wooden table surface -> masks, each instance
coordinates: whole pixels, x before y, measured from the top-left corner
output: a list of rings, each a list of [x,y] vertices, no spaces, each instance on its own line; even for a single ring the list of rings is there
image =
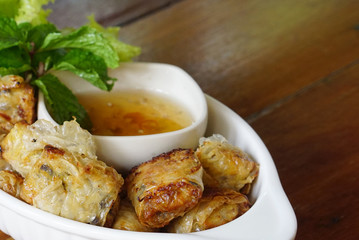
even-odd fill
[[[238,0],[160,0],[146,1],[142,0],[122,1],[59,0],[51,7],[54,11],[49,19],[59,26],[78,26],[86,22],[86,16],[93,13],[98,21],[104,25],[121,25],[120,40],[142,47],[142,53],[135,61],[160,62],[177,65],[193,76],[205,93],[217,99],[235,111],[249,123],[263,140],[273,157],[284,189],[294,209],[298,222],[297,239],[359,239],[359,178],[359,0],[254,0],[250,1]],[[0,235],[0,240],[9,238],[4,234]]]

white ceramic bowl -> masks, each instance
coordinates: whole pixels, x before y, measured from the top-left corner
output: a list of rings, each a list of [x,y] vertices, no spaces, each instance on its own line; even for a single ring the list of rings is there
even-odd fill
[[[155,233],[144,233],[110,229],[86,224],[63,218],[35,208],[11,196],[0,190],[0,229],[16,239],[31,240],[61,240],[65,239],[80,240],[110,240],[115,239],[138,240],[166,240],[170,239],[193,240],[217,239],[222,240],[257,240],[261,239],[270,240],[287,240],[295,238],[297,226],[295,214],[283,190],[273,161],[270,154],[261,139],[247,123],[234,112],[216,100],[207,96],[208,110],[208,124],[206,136],[218,133],[227,138],[231,143],[240,147],[251,155],[260,165],[259,175],[253,186],[249,199],[254,203],[250,210],[235,220],[219,227],[199,232],[187,234]]]
[[[196,82],[185,72],[181,69],[172,65],[155,63],[143,63],[136,62],[132,63],[122,63],[119,68],[110,70],[109,75],[118,79],[112,90],[126,89],[136,89],[147,90],[163,94],[177,102],[181,103],[189,112],[192,117],[193,121],[191,125],[183,129],[171,132],[157,134],[137,136],[104,136],[94,135],[95,140],[97,147],[97,153],[98,157],[109,165],[114,167],[120,171],[127,171],[133,167],[158,155],[178,147],[185,148],[195,148],[198,144],[198,139],[204,134],[207,123],[207,106],[204,94]],[[95,92],[103,93],[105,92],[95,87],[86,81],[69,72],[54,72],[64,84],[72,90],[75,95],[78,93]],[[46,108],[43,95],[40,93],[38,105],[38,119],[46,119],[56,123],[49,114]]]

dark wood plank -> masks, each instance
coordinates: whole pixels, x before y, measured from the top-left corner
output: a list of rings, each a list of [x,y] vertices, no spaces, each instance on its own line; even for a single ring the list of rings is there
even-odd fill
[[[359,239],[359,224],[359,200],[357,192],[359,188],[358,174],[359,170],[359,130],[358,126],[359,113],[358,109],[359,103],[359,87],[358,83],[359,69],[359,61],[343,69],[315,84],[299,95],[285,103],[280,107],[256,120],[251,124],[264,141],[275,160],[283,186],[295,210],[298,222],[298,228],[297,239]]]
[[[0,231],[0,239],[3,240],[13,240],[11,237],[4,233]]]
[[[53,10],[49,17],[49,20],[61,28],[68,27],[78,27],[86,23],[87,23],[87,16],[93,14],[98,22],[105,26],[117,25],[132,21],[142,16],[146,15],[178,1],[179,0],[153,0],[149,1],[141,0],[108,0],[104,1],[84,0],[58,0],[45,7]]]
[[[142,47],[143,52],[138,61],[164,62],[177,65],[183,68],[196,79],[204,91],[225,103],[243,116],[248,116],[253,114],[308,85],[335,70],[353,61],[359,55],[358,32],[354,27],[358,24],[359,8],[359,1],[343,1],[339,0],[325,1],[302,0],[246,1],[228,0],[224,1],[208,0],[191,1],[186,0],[146,18],[138,21],[122,29],[121,38],[125,41]]]

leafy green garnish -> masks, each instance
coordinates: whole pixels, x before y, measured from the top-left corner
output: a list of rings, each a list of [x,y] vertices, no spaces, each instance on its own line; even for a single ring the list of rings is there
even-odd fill
[[[10,17],[14,17],[17,14],[20,3],[20,0],[0,0],[0,16]]]
[[[23,33],[17,24],[14,19],[8,18],[0,18],[0,50],[19,45],[25,40],[25,37]]]
[[[48,71],[69,71],[79,76],[102,90],[110,91],[117,80],[108,76],[108,68],[115,68],[123,61],[129,61],[140,53],[140,49],[122,42],[118,40],[118,27],[104,28],[97,23],[92,16],[88,25],[75,29],[58,30],[56,26],[46,20],[48,12],[42,9],[42,5],[47,4],[50,0],[18,0],[13,6],[11,14],[4,15],[0,10],[0,76],[12,74],[20,75],[29,80],[32,85],[38,87],[45,97],[45,102],[52,117],[60,124],[75,117],[82,127],[90,130],[91,122],[85,110],[79,103],[75,95],[55,76]],[[0,0],[0,7],[8,0]]]
[[[59,33],[55,25],[51,24],[41,24],[36,26],[35,26],[28,31],[27,41],[33,43],[36,50],[41,47],[47,35],[48,35],[51,33]]]
[[[115,50],[117,54],[120,61],[122,62],[129,61],[134,57],[140,54],[141,50],[139,47],[129,45],[123,42],[119,41],[118,40],[120,27],[109,27],[105,28],[96,22],[93,15],[92,15],[88,17],[89,22],[88,24],[91,28],[95,29],[100,33],[109,41]]]
[[[105,61],[100,57],[96,55],[89,51],[81,49],[72,49],[55,63],[53,68],[56,70],[65,70],[70,71],[92,83],[95,86],[103,90],[111,90],[114,84],[115,78],[110,78],[107,74],[107,67]]]
[[[34,25],[42,24],[48,22],[46,18],[52,12],[49,9],[45,10],[42,7],[50,2],[54,2],[54,0],[0,0],[0,16],[5,17],[10,17],[15,19],[17,23],[28,22]]]
[[[29,70],[31,70],[30,59],[28,55],[27,55],[25,51],[16,46],[10,48],[4,49],[0,51],[0,75],[10,75],[14,74],[16,75],[20,74]]]
[[[65,35],[58,33],[51,33],[47,35],[39,51],[43,51],[56,49],[61,48],[79,48],[87,50],[92,52],[100,57],[104,59],[108,67],[114,68],[119,65],[119,60],[117,55],[109,41],[106,39],[98,32],[94,29],[87,26],[84,26],[69,34]]]
[[[51,10],[43,10],[42,6],[47,4],[51,1],[52,2],[54,2],[54,0],[20,0],[18,8],[16,12],[15,18],[16,22],[20,23],[24,22],[28,22],[34,25],[48,23],[47,18],[47,17],[51,12]]]
[[[91,122],[87,121],[89,117],[85,110],[78,102],[76,97],[64,84],[60,82],[58,78],[51,74],[47,74],[32,82],[32,84],[38,87],[43,93],[46,100],[46,106],[49,112],[54,119],[72,119],[75,115],[77,121],[83,128],[87,129],[91,129]]]

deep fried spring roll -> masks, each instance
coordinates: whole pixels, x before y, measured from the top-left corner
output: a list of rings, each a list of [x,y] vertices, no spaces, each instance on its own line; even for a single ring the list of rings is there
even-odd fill
[[[239,192],[244,186],[251,184],[258,175],[259,169],[259,164],[253,161],[248,154],[243,151],[238,147],[231,145],[223,136],[216,134],[208,138],[201,138],[200,144],[195,153],[197,157],[201,162],[204,169],[210,176],[214,180],[218,183],[220,187],[232,189]]]
[[[17,123],[12,130],[0,143],[2,156],[12,167],[16,171],[24,177],[31,171],[33,166],[40,157],[46,145],[50,145],[56,148],[62,149],[66,149],[72,153],[85,156],[90,159],[97,159],[95,142],[92,135],[88,131],[84,130],[74,121],[63,122],[65,124],[58,126],[54,126],[51,122],[44,120],[39,120],[31,125],[24,123]]]
[[[167,232],[186,233],[200,231],[216,227],[232,221],[249,210],[250,204],[246,196],[233,190],[227,189],[217,189],[207,188],[204,192],[203,196],[197,206],[188,212],[184,216],[176,218],[166,228]]]
[[[0,78],[0,133],[8,133],[15,123],[23,121],[29,124],[33,123],[36,115],[35,110],[36,101],[33,86],[32,88],[30,84],[26,83],[22,77],[13,75],[8,75]]]
[[[20,198],[20,193],[21,187],[23,183],[23,177],[19,174],[13,171],[10,164],[2,158],[1,153],[1,147],[0,149],[0,189],[17,198]],[[5,135],[6,134],[0,134],[0,144]]]
[[[119,194],[117,198],[111,208],[106,217],[106,221],[104,225],[103,226],[108,228],[112,228],[113,225],[121,204],[122,204],[122,201],[120,195],[122,194]]]
[[[49,126],[48,122],[42,121],[32,125],[16,124],[1,143],[4,159],[11,163],[12,167],[24,177],[24,182],[20,191],[21,199],[41,209],[70,219],[101,226],[105,225],[108,213],[117,200],[119,192],[124,182],[123,178],[112,168],[107,166],[104,162],[97,160],[94,148],[88,147],[93,145],[92,139],[87,131],[83,130],[75,121],[68,122],[55,130],[53,124]],[[57,146],[46,144],[48,142]],[[52,134],[45,137],[44,134]]]
[[[88,159],[84,159],[80,156],[76,156],[66,150],[55,148],[51,146],[45,146],[43,153],[40,158],[33,167],[32,171],[26,176],[21,193],[21,198],[34,206],[55,214],[61,216],[82,222],[103,226],[105,224],[107,215],[117,199],[119,191],[123,183],[123,180],[114,169],[107,166],[102,162],[98,161],[92,161]]]
[[[17,198],[20,198],[20,193],[21,187],[23,183],[23,178],[18,174],[14,172],[7,170],[4,170],[0,171],[0,189]]]
[[[196,205],[201,197],[203,190],[202,173],[203,169],[200,163],[194,156],[193,150],[176,149],[160,155],[132,169],[129,175],[126,179],[128,197],[132,203],[138,216],[140,222],[144,225],[153,228],[160,228],[166,225],[173,219],[184,214]]]
[[[156,230],[151,228],[150,228],[141,224],[139,221],[133,206],[132,205],[130,201],[126,198],[121,200],[121,204],[112,228],[122,230],[132,231],[145,232],[152,232]]]

